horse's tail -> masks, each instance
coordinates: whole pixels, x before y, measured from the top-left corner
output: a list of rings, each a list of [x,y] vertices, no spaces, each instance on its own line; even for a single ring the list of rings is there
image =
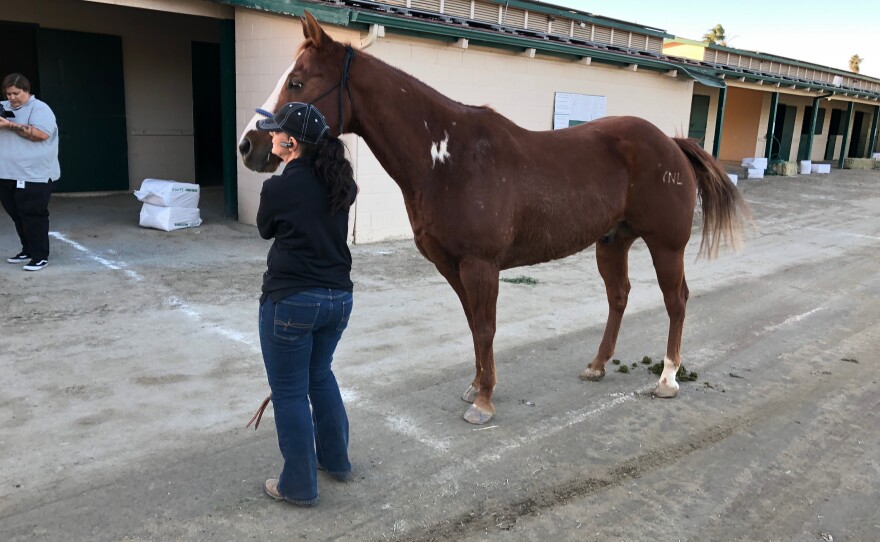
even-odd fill
[[[717,256],[722,243],[726,242],[736,251],[740,251],[743,236],[742,227],[743,221],[750,219],[751,215],[746,202],[719,163],[694,140],[682,138],[672,138],[684,153],[693,167],[697,181],[697,186],[702,208],[703,231],[698,257],[706,254],[710,260]]]

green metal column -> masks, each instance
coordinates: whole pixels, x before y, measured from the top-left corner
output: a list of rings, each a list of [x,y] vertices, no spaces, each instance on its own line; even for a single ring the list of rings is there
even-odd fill
[[[877,139],[878,131],[878,123],[880,123],[880,105],[874,107],[874,112],[871,130],[870,130],[868,150],[867,153],[867,158],[871,158],[873,153],[876,152],[875,147]]]
[[[818,96],[813,99],[812,106],[812,110],[808,141],[806,149],[806,159],[811,161],[813,143],[820,103],[822,96]]]
[[[723,122],[725,113],[726,101],[726,86],[719,89],[718,103],[716,117],[716,121],[712,154],[714,158],[718,159],[719,155]]]
[[[779,96],[779,92],[773,92],[771,96],[770,113],[766,136],[765,153],[765,157],[768,161],[768,166],[771,159],[772,146],[775,129],[775,123],[778,105]]]
[[[229,218],[238,219],[237,179],[237,161],[236,105],[235,98],[236,87],[235,80],[235,20],[220,20],[221,97],[222,155],[225,215]]]
[[[838,162],[838,168],[842,169],[847,150],[848,137],[854,109],[854,102],[849,102],[848,105],[845,123],[844,125],[842,145]]]

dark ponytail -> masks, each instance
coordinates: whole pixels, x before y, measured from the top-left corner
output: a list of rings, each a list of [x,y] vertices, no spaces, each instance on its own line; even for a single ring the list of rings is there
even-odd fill
[[[310,157],[317,177],[329,186],[331,215],[341,210],[348,210],[357,191],[357,187],[353,175],[353,169],[345,154],[345,146],[339,138],[333,137],[328,137],[317,144],[300,143],[303,155]]]

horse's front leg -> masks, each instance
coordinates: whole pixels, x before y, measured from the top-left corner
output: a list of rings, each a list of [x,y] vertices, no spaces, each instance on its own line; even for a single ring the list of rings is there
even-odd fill
[[[460,262],[459,275],[465,295],[462,301],[467,303],[466,312],[470,314],[469,322],[471,326],[475,352],[476,372],[475,378],[470,387],[462,397],[466,400],[473,398],[473,403],[464,415],[464,420],[474,424],[485,424],[494,416],[495,408],[491,400],[496,381],[493,348],[493,344],[496,327],[496,310],[499,282],[499,267],[493,263],[474,259],[467,259]]]
[[[446,279],[458,296],[466,316],[470,330],[473,336],[474,331],[473,320],[467,294],[461,281],[458,271],[453,271],[445,267],[437,265],[437,269]],[[480,367],[478,361],[476,367],[476,375],[470,386],[466,389],[461,398],[468,403],[472,403],[477,399],[479,388]]]

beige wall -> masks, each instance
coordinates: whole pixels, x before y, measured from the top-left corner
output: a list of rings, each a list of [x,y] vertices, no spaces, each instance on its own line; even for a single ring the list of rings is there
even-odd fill
[[[117,35],[122,37],[130,188],[137,188],[145,177],[165,178],[188,182],[194,182],[193,116],[191,66],[191,41],[219,42],[219,21],[212,19],[73,0],[30,0],[26,2],[5,2],[0,18],[11,21],[37,23],[40,27]]]
[[[763,156],[763,146],[760,153],[756,154],[757,146],[764,143],[766,132],[766,119],[762,120],[762,111],[767,107],[764,103],[768,96],[759,92],[730,86],[727,90],[725,113],[722,131],[721,145],[719,151],[719,159],[738,161],[745,157]],[[763,121],[765,132],[761,135],[760,128]]]
[[[607,96],[607,115],[634,115],[646,118],[670,135],[687,134],[693,82],[689,80],[671,78],[657,73],[581,64],[538,56],[532,59],[515,53],[475,47],[463,49],[452,44],[389,34],[372,43],[367,52],[407,72],[452,98],[467,104],[489,105],[521,126],[534,130],[550,130],[552,123],[555,91]],[[240,132],[274,88],[280,75],[292,63],[292,55],[302,38],[301,25],[297,19],[240,9],[236,13],[236,30],[238,127]],[[399,188],[387,174],[360,138],[352,137],[348,143],[357,160],[356,177],[361,191],[356,204],[353,228],[357,243],[412,237],[412,233]],[[266,175],[254,174],[239,164],[239,217],[245,222],[253,224],[259,200],[259,188]],[[359,47],[366,34],[326,25],[325,29],[336,39]]]

